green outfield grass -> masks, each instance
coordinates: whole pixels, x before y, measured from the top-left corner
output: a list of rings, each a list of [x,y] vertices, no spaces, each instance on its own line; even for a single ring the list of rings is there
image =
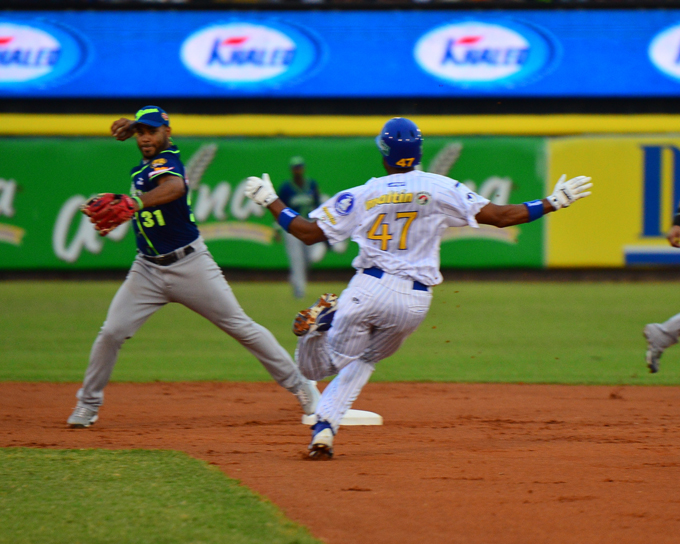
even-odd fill
[[[22,449],[0,449],[0,544],[46,543],[151,544],[223,543],[236,544],[320,544],[305,529],[286,519],[276,507],[206,463],[173,451],[39,450]]]
[[[424,324],[393,357],[380,363],[373,381],[445,381],[610,384],[680,384],[680,347],[672,348],[664,355],[660,374],[649,375],[644,363],[645,343],[641,333],[645,323],[662,321],[680,311],[680,291],[675,283],[594,283],[448,282],[436,288],[432,308]],[[0,380],[41,381],[80,381],[87,364],[89,350],[119,283],[111,282],[0,282],[0,325],[2,344],[0,355]],[[123,348],[112,379],[119,381],[239,380],[256,381],[271,379],[258,362],[237,343],[201,317],[174,303],[156,313]],[[316,295],[326,291],[340,292],[345,284],[321,283],[309,285],[309,296],[301,302],[292,298],[287,283],[232,283],[235,294],[248,314],[271,331],[291,353],[296,341],[289,328],[296,311],[312,303]]]

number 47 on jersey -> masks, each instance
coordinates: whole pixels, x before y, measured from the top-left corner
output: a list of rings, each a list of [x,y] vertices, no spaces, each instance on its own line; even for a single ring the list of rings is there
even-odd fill
[[[380,249],[384,251],[388,250],[390,240],[394,238],[390,231],[392,231],[390,223],[385,221],[386,213],[380,213],[367,233],[367,238],[371,240],[381,241]],[[417,210],[409,212],[398,212],[396,215],[396,221],[401,223],[396,228],[401,230],[398,236],[399,241],[397,248],[400,250],[407,250],[408,233],[411,226],[418,214]]]

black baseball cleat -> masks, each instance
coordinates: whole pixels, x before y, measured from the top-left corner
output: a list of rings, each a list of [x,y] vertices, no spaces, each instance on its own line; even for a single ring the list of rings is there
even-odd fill
[[[312,306],[298,313],[293,323],[293,333],[297,336],[303,336],[311,332],[317,331],[321,332],[329,330],[331,327],[334,314],[336,310],[338,297],[334,294],[326,293],[321,296]]]
[[[319,420],[312,428],[313,437],[310,445],[308,457],[313,460],[330,460],[333,456],[333,442],[334,434],[330,424],[323,420]]]

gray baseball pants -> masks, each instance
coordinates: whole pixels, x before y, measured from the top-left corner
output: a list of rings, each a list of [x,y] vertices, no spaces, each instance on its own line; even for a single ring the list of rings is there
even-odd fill
[[[431,292],[414,290],[412,281],[386,274],[380,279],[359,273],[355,275],[339,298],[331,329],[327,332],[313,332],[299,338],[296,353],[297,361],[304,376],[313,380],[320,380],[331,375],[338,374],[324,390],[316,410],[317,417],[330,423],[337,434],[340,422],[355,400],[375,369],[375,364],[395,353],[410,334],[414,332],[426,317],[432,298]]]
[[[112,300],[106,319],[93,345],[83,384],[77,395],[80,403],[90,407],[102,406],[104,396],[103,391],[109,380],[122,344],[133,335],[151,315],[169,302],[180,303],[206,318],[239,342],[260,361],[273,378],[283,387],[294,391],[303,379],[289,354],[277,341],[271,332],[255,322],[245,314],[202,239],[200,238],[190,244],[195,252],[168,266],[159,266],[137,256],[126,279]]]
[[[662,335],[658,334],[654,336],[654,344],[658,347],[665,349],[675,344],[677,344],[680,337],[680,314],[676,314],[663,323],[659,324],[658,330],[665,334]]]

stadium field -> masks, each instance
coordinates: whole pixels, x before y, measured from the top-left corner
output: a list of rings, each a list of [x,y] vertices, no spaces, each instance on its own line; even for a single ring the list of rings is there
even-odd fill
[[[0,360],[0,542],[297,543],[502,543],[673,542],[680,530],[675,483],[679,475],[680,350],[664,353],[660,373],[651,376],[645,367],[642,328],[646,322],[663,320],[680,310],[680,295],[673,282],[448,282],[436,289],[432,309],[423,325],[392,358],[381,362],[355,407],[379,412],[386,419],[383,427],[345,427],[338,436],[335,459],[327,464],[303,460],[308,434],[297,405],[243,348],[201,317],[176,304],[161,309],[124,346],[98,422],[87,430],[70,430],[65,425],[93,341],[120,282],[0,281],[2,346]],[[291,353],[296,341],[289,328],[295,313],[324,291],[341,291],[343,284],[313,283],[303,303],[291,297],[287,283],[234,282],[231,286],[248,315],[271,330]]]

